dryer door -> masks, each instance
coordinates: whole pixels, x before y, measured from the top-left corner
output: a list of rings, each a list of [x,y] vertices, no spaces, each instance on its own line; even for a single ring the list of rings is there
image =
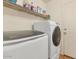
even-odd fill
[[[52,41],[55,46],[59,46],[61,38],[61,32],[59,27],[57,27],[59,26],[55,27],[52,37]]]

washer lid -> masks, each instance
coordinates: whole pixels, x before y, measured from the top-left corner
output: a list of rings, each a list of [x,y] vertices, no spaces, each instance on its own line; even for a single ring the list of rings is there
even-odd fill
[[[23,38],[31,37],[41,35],[45,33],[37,31],[28,30],[26,31],[11,31],[3,32],[3,41],[10,41]]]

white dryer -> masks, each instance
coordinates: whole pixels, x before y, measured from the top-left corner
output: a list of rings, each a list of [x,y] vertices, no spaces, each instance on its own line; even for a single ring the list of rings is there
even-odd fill
[[[47,21],[43,22],[37,22],[33,24],[33,29],[36,30],[44,32],[48,34],[48,59],[59,59],[60,49],[60,44],[61,36],[61,32],[59,27],[55,22],[51,21]]]
[[[44,32],[32,31],[7,31],[9,32],[4,32],[3,35],[4,40],[3,43],[3,57],[4,55],[3,59],[48,59],[48,45],[47,47],[48,43],[48,38],[47,34],[43,33]]]

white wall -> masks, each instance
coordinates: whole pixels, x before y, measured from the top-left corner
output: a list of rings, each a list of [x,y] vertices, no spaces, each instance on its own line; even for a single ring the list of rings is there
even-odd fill
[[[47,3],[48,11],[51,15],[51,20],[53,20],[59,23],[61,28],[62,35],[61,46],[61,52],[62,54],[66,54],[67,55],[75,58],[76,57],[75,54],[75,43],[76,39],[75,34],[76,36],[75,31],[75,26],[76,28],[75,23],[76,19],[75,18],[75,0],[52,0],[48,2]],[[67,29],[68,30],[64,31],[65,27]],[[63,33],[66,32],[66,35]]]
[[[4,17],[3,24],[3,30],[6,31],[11,31],[24,30],[31,30],[32,28],[32,24],[35,22],[42,21],[46,21],[44,19],[39,17],[35,16],[25,13],[14,10],[4,7],[4,12],[3,19]]]

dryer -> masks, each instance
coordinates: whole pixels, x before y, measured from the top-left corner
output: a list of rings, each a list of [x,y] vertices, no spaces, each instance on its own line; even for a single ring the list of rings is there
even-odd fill
[[[4,39],[3,44],[3,59],[48,59],[48,45],[47,47],[48,43],[48,38],[47,34],[46,34],[42,32],[37,31],[33,31],[27,30],[29,31],[12,31],[4,32],[3,35],[3,41]]]
[[[55,23],[57,22],[50,21],[47,21],[43,22],[37,22],[33,24],[33,30],[41,31],[47,33],[48,35],[48,59],[59,59],[60,50],[60,46],[61,34],[60,27]]]

